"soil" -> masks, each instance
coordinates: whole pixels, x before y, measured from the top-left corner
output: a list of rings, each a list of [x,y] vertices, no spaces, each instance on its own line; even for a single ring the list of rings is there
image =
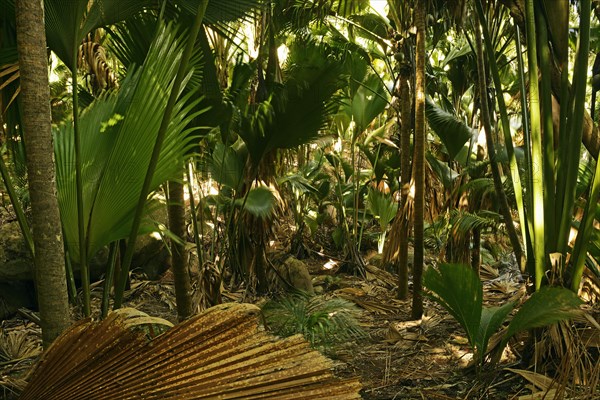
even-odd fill
[[[329,349],[326,354],[334,360],[336,374],[341,377],[359,376],[363,386],[362,397],[367,400],[400,399],[533,399],[531,392],[540,392],[518,372],[526,367],[518,364],[516,356],[508,351],[498,367],[477,372],[470,362],[472,354],[463,330],[457,322],[435,302],[425,299],[426,313],[420,321],[410,321],[411,300],[397,300],[393,275],[370,265],[364,278],[322,268],[328,259],[314,253],[306,262],[316,282],[315,289],[325,296],[337,296],[352,301],[364,311],[360,323],[368,335],[364,338]],[[41,353],[39,328],[32,320],[36,319],[35,313],[22,309],[17,316],[1,322],[0,339],[0,398],[13,399],[26,383],[27,374]],[[171,275],[167,273],[160,281],[134,279],[127,295],[127,306],[176,322],[175,300]],[[526,290],[513,269],[498,265],[494,267],[484,266],[481,273],[487,303],[497,305],[524,295]],[[248,301],[262,304],[266,298],[250,298],[241,290],[225,290],[222,301]],[[101,295],[101,284],[93,288],[93,307],[98,311]],[[323,275],[332,276],[331,284],[319,288],[319,277]],[[589,390],[586,395],[578,396],[572,391],[570,398],[592,399]],[[511,348],[518,350],[520,345],[516,341]],[[80,317],[73,308],[73,318]]]

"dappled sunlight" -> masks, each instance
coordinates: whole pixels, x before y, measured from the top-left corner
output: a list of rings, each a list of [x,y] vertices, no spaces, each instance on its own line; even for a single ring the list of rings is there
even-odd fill
[[[332,270],[338,266],[339,265],[338,261],[336,261],[329,259],[324,265],[323,263],[322,269],[327,271],[328,270]]]

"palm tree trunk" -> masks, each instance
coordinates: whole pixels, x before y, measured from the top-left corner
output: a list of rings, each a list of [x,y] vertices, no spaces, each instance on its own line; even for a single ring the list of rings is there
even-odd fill
[[[183,184],[179,182],[171,181],[168,184],[168,197],[169,201],[168,210],[169,230],[180,240],[171,240],[172,255],[171,258],[171,266],[173,271],[178,320],[182,321],[188,318],[193,314],[192,305],[192,293],[190,276],[188,268],[188,260],[185,247],[186,233]]]
[[[16,24],[20,71],[21,98],[23,113],[22,118],[27,159],[28,180],[32,211],[32,225],[35,254],[34,260],[36,286],[41,319],[43,346],[48,346],[70,323],[63,242],[60,217],[56,192],[51,123],[50,96],[46,47],[45,27],[43,13],[43,2],[36,0],[17,0],[16,5]]]
[[[412,103],[408,80],[409,76],[401,72],[397,97],[399,103],[400,113],[399,123],[400,131],[401,182],[401,196],[397,214],[390,230],[389,238],[386,242],[383,254],[383,261],[384,265],[394,266],[398,276],[398,299],[405,300],[408,296],[408,238],[410,231],[410,211],[412,207],[412,198],[409,197],[410,189],[411,169],[410,160],[411,156],[410,151],[411,109]]]
[[[414,253],[412,310],[411,315],[413,319],[420,319],[423,313],[422,280],[424,257],[424,200],[425,178],[424,172],[426,131],[425,122],[425,51],[426,29],[426,0],[417,0],[415,7],[415,25],[417,29],[416,48],[416,78],[415,91],[416,95],[415,106],[414,159],[414,181],[415,187],[414,210]]]
[[[399,284],[398,299],[406,299],[408,296],[408,254],[409,236],[411,227],[410,222],[410,212],[413,200],[410,195],[411,167],[410,141],[411,127],[411,118],[412,96],[410,91],[409,82],[410,75],[400,77],[401,110],[400,108],[402,121],[401,132],[401,196],[402,220],[400,230],[400,238],[398,264],[398,278]]]

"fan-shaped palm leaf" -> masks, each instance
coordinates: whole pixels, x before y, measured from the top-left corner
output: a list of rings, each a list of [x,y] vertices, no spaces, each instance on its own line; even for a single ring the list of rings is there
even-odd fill
[[[497,228],[501,219],[501,215],[495,212],[482,210],[476,213],[471,213],[464,211],[452,210],[450,221],[453,226],[453,234],[463,237],[475,229]]]
[[[127,236],[131,226],[131,220],[142,185],[169,91],[175,76],[181,49],[173,27],[166,27],[161,30],[151,48],[143,68],[131,74],[123,84],[119,92],[108,94],[97,100],[81,115],[82,147],[82,164],[86,240],[90,256],[103,245]],[[59,200],[67,244],[74,259],[78,259],[77,219],[72,124],[66,123],[56,132],[55,147],[57,166],[57,181]],[[184,128],[197,113],[193,111],[198,102],[189,102],[189,96],[184,96],[176,105],[152,183],[153,190],[166,180],[177,177],[184,153],[191,147],[193,137]]]
[[[342,68],[338,59],[327,45],[300,38],[291,46],[286,71],[286,80],[283,86],[276,91],[271,100],[260,104],[256,110],[249,110],[242,121],[242,127],[239,133],[247,147],[254,165],[258,165],[265,154],[275,149],[293,148],[316,139],[328,116],[333,114],[335,107],[331,100],[332,96],[341,86],[342,82],[340,78]]]
[[[327,399],[336,400],[359,399],[360,383],[355,379],[336,380],[331,373],[331,362],[317,352],[310,349],[307,342],[298,335],[284,339],[277,339],[258,328],[259,308],[248,304],[227,304],[214,307],[170,329],[158,337],[149,339],[146,332],[127,328],[125,319],[119,313],[112,313],[105,320],[98,322],[84,320],[75,325],[55,341],[36,368],[31,380],[20,397],[24,400],[33,399],[62,400],[85,399],[93,400],[104,399],[235,399]]]
[[[364,80],[352,95],[351,99],[342,108],[352,119],[356,125],[355,134],[361,134],[375,118],[382,113],[388,103],[387,93],[379,76],[370,73]],[[355,141],[357,135],[353,137]]]
[[[453,115],[438,107],[433,101],[428,98],[426,104],[426,116],[430,127],[440,139],[446,148],[450,157],[454,159],[466,143],[478,133]]]
[[[466,331],[470,343],[473,347],[476,343],[479,334],[483,301],[483,292],[481,283],[478,276],[469,267],[462,265],[442,264],[437,269],[431,268],[427,269],[424,274],[424,285],[433,292],[432,299],[439,303],[450,312]]]
[[[242,207],[247,213],[256,218],[264,220],[272,218],[276,210],[277,202],[277,197],[273,190],[265,186],[258,186],[249,190],[245,198],[236,199],[235,204]]]

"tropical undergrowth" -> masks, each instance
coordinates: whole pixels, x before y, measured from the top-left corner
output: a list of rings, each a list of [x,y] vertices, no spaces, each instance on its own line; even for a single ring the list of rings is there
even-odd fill
[[[335,350],[335,346],[345,342],[365,339],[367,335],[361,326],[359,321],[362,311],[352,302],[339,298],[322,295],[311,296],[303,293],[296,293],[269,301],[262,308],[263,320],[266,328],[279,336],[285,337],[297,334],[301,334],[310,342],[313,347],[328,351]]]

